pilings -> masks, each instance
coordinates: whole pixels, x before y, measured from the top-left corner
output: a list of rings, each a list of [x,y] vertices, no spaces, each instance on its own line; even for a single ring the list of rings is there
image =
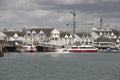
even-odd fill
[[[3,41],[0,41],[0,57],[3,57],[4,55],[4,50],[3,45]]]

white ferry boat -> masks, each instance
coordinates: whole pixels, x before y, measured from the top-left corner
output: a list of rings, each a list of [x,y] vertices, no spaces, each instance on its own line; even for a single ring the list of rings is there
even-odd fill
[[[75,53],[86,52],[98,52],[98,48],[94,47],[90,45],[83,45],[85,44],[78,46],[72,46],[65,48],[56,49],[56,51],[61,52],[71,52]]]
[[[69,52],[78,52],[76,53],[81,52],[97,52],[98,50],[99,49],[90,45],[81,45],[79,46],[71,46],[71,49],[70,47]]]

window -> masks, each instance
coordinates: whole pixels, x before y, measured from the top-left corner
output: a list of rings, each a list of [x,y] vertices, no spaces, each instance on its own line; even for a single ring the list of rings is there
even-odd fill
[[[58,40],[58,38],[55,38],[55,40]]]
[[[70,47],[73,49],[78,49],[78,47]]]

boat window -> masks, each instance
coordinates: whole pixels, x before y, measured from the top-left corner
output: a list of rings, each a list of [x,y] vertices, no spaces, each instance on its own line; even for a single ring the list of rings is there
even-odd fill
[[[27,46],[32,46],[32,44],[27,44]]]
[[[30,47],[30,49],[34,49],[34,47]]]
[[[28,47],[23,48],[26,49],[28,49]]]
[[[78,47],[81,48],[87,48],[85,47]]]
[[[90,49],[95,47],[78,47],[81,48],[90,48]]]
[[[73,49],[78,49],[78,47],[70,47]]]

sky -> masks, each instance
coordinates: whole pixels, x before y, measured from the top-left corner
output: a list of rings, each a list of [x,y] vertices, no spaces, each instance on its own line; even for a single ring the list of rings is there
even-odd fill
[[[76,14],[75,21],[76,19],[76,30],[81,31],[87,31],[95,27],[99,28],[100,26],[100,18],[102,18],[103,22],[103,27],[105,28],[116,29],[120,29],[120,0],[0,0],[0,28],[1,30],[6,29],[11,29],[20,30],[25,27],[26,28],[54,28],[66,30],[72,30],[73,14],[72,16],[71,12],[75,12]],[[89,24],[93,23],[92,24],[92,25]],[[70,25],[65,25],[68,24]]]

